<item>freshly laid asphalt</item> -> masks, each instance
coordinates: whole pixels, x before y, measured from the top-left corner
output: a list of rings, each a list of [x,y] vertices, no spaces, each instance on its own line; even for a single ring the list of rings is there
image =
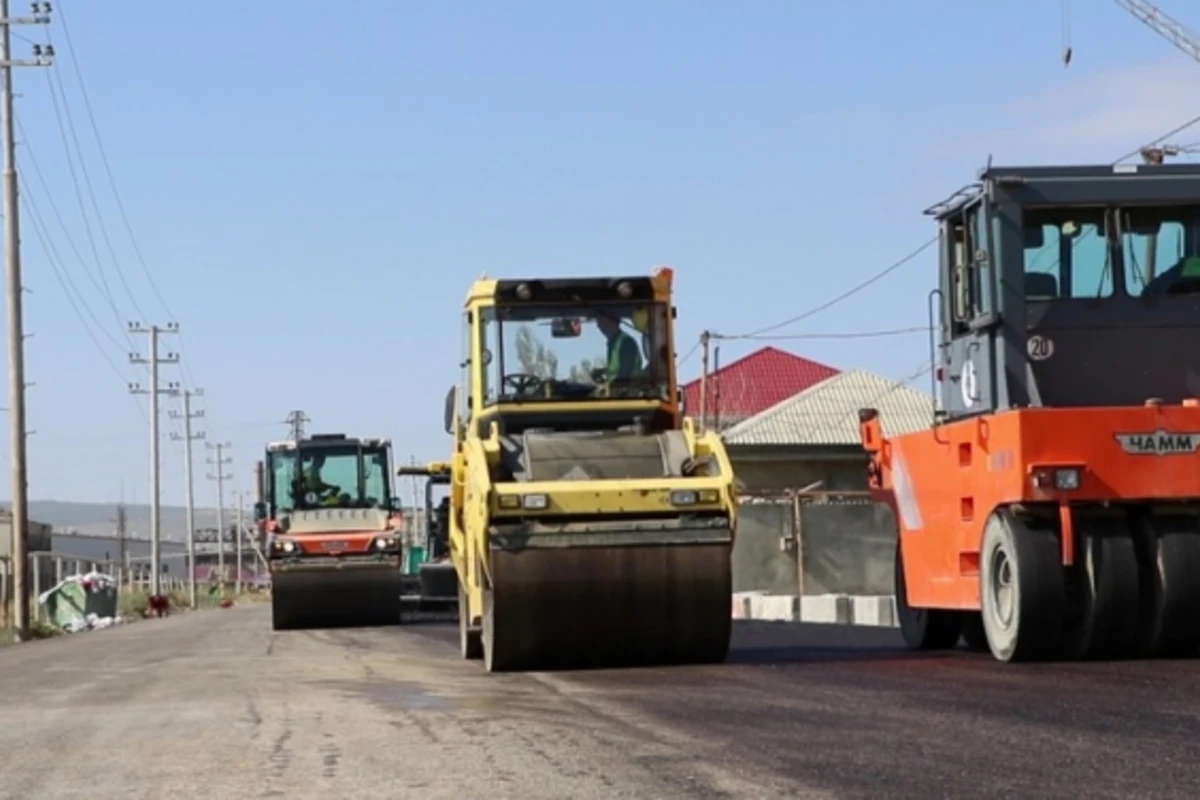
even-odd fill
[[[404,627],[272,633],[265,604],[190,614],[0,649],[0,798],[106,798],[213,797],[486,799],[517,798],[1027,798],[1197,798],[1200,789],[1200,660],[1005,666],[968,652],[926,657],[905,653],[894,630],[737,621],[730,662],[717,666],[487,676],[479,663],[458,659],[455,626],[439,622]]]

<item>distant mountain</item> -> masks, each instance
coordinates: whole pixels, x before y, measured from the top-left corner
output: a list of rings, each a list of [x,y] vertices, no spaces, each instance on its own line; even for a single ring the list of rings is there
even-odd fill
[[[31,520],[52,526],[56,532],[75,532],[87,535],[110,535],[115,532],[117,509],[116,504],[31,500],[29,506],[29,516]],[[186,541],[186,511],[185,507],[164,505],[159,508],[163,540]],[[150,510],[148,505],[131,505],[126,506],[126,527],[130,538],[149,538]],[[195,511],[195,523],[198,528],[215,527],[216,519],[215,509],[198,507]],[[227,527],[236,518],[234,509],[226,509],[224,522]],[[253,511],[248,506],[244,512],[248,519]]]

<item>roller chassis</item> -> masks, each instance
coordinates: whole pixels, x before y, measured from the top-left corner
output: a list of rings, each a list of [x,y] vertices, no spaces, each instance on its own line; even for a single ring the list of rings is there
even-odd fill
[[[965,639],[967,647],[1009,661],[1193,657],[1200,651],[1200,558],[1200,402],[1193,383],[1195,343],[1200,342],[1200,286],[1193,273],[1200,247],[1189,221],[1199,217],[1200,169],[1194,165],[1123,167],[989,167],[976,183],[928,210],[942,228],[939,285],[930,322],[940,337],[931,347],[935,389],[941,385],[941,404],[927,430],[884,436],[884,418],[875,408],[860,411],[863,446],[870,455],[868,479],[876,499],[892,507],[896,520],[895,600],[899,627],[909,648],[947,650]],[[1070,241],[1086,224],[1103,231],[1098,262],[1112,276],[1108,294],[1096,291]],[[1169,224],[1180,227],[1180,261],[1159,271],[1157,239]],[[1058,237],[1058,264],[1033,268],[1050,233]],[[1124,259],[1147,253],[1136,286]],[[1071,294],[1072,280],[1092,286],[1091,295]]]
[[[652,303],[662,320],[657,346],[672,353],[670,270],[663,269],[651,277],[512,281],[484,279],[473,284],[466,303],[471,354],[467,381],[447,395],[446,431],[455,437],[448,522],[450,555],[458,576],[460,651],[464,659],[481,660],[488,672],[711,663],[725,660],[730,640],[731,554],[736,516],[732,469],[718,436],[697,431],[678,406],[673,361],[668,368],[669,399],[640,399],[636,394],[584,395],[542,404],[531,398],[489,405],[482,390],[484,357],[479,316],[503,308],[534,310],[539,303],[592,310],[629,300]],[[525,503],[527,498],[541,498],[540,508]]]

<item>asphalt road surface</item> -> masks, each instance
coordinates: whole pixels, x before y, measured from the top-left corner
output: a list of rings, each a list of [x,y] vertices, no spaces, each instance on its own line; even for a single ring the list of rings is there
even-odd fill
[[[265,605],[204,612],[0,649],[0,798],[30,798],[482,798],[919,798],[1200,798],[1200,662],[1144,662],[1006,667],[967,653],[921,659],[900,651],[895,631],[738,622],[731,663],[715,667],[487,676],[478,663],[459,661],[450,625],[271,633]]]

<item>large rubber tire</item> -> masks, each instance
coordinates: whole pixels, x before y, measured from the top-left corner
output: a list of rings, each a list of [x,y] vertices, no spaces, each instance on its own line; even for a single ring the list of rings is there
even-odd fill
[[[1130,658],[1137,655],[1140,640],[1139,621],[1141,602],[1139,594],[1139,569],[1134,540],[1127,521],[1122,517],[1089,519],[1085,517],[1077,523],[1078,545],[1076,549],[1074,614],[1067,624],[1063,639],[1063,656],[1075,660]]]
[[[1003,662],[1029,661],[1049,658],[1053,656],[1061,640],[1066,602],[1059,538],[1055,530],[1032,527],[1007,508],[998,508],[985,523],[980,556],[980,594],[981,616],[989,648],[994,658]]]
[[[483,658],[483,652],[482,633],[480,627],[472,627],[469,606],[465,589],[460,582],[458,589],[458,612],[460,651],[462,658],[466,660],[478,660]]]
[[[954,610],[915,608],[908,604],[902,547],[898,537],[894,560],[894,590],[896,614],[904,641],[910,649],[922,651],[951,649],[956,646],[962,631],[961,623],[962,613]]]
[[[1200,525],[1194,516],[1149,516],[1140,522],[1141,541],[1145,547],[1141,560],[1141,579],[1142,615],[1139,627],[1141,631],[1139,653],[1146,657],[1184,657],[1194,655],[1200,647]]]

